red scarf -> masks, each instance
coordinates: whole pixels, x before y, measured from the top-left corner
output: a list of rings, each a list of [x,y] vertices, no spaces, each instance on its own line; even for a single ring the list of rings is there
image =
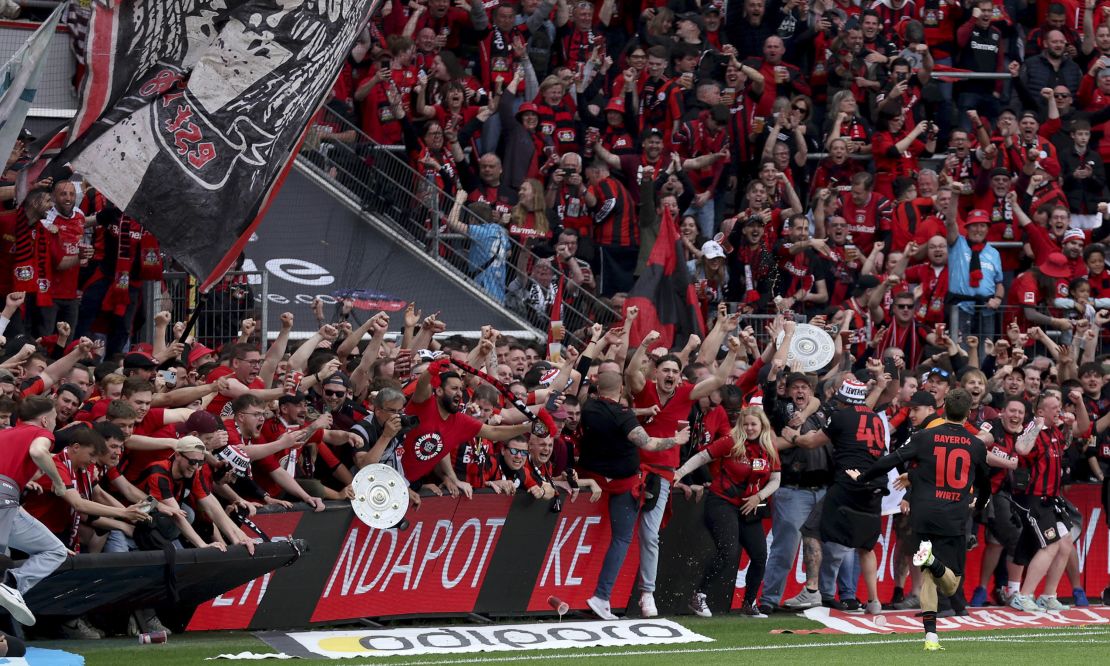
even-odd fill
[[[150,279],[155,280],[162,279],[162,264],[157,242],[153,235],[146,231],[139,222],[125,215],[121,215],[118,227],[118,238],[117,253],[109,287],[102,304],[102,310],[123,317],[130,302],[131,273],[134,262],[136,249],[140,258],[139,275],[140,280]],[[107,258],[104,267],[107,268]]]
[[[49,292],[53,276],[54,264],[51,258],[51,246],[52,236],[40,222],[31,223],[26,216],[24,207],[17,209],[14,280],[13,291],[24,291],[29,295],[35,295],[37,304],[41,307],[51,306],[53,302]]]

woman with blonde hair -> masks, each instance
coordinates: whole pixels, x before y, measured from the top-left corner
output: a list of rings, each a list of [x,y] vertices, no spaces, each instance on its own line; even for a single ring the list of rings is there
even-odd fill
[[[716,545],[716,554],[708,566],[689,606],[700,617],[712,617],[705,595],[711,582],[717,580],[739,562],[741,547],[748,554],[750,561],[747,572],[742,614],[750,617],[767,618],[756,606],[756,598],[761,586],[767,558],[766,540],[761,519],[770,515],[765,502],[780,486],[779,456],[774,444],[774,433],[766,415],[760,406],[750,406],[741,411],[736,424],[729,436],[720,438],[692,457],[676,471],[674,484],[678,483],[688,474],[706,464],[710,464],[712,481],[705,508],[705,521]]]
[[[539,180],[528,178],[522,184],[518,193],[518,202],[511,211],[509,234],[520,243],[527,245],[529,241],[551,239],[552,231],[546,212],[546,197],[543,185]]]

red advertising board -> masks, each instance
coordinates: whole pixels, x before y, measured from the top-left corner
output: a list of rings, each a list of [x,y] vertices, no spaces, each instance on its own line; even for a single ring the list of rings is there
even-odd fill
[[[352,521],[311,618],[313,622],[355,618],[430,613],[464,613],[472,610],[486,576],[492,554],[497,545],[512,499],[502,495],[478,495],[468,501],[425,501],[419,510],[409,512],[410,527],[406,530],[373,530],[357,520]]]
[[[308,552],[290,568],[280,569],[200,605],[188,626],[190,630],[282,627],[361,618],[472,613],[479,606],[506,614],[550,611],[548,600],[553,595],[576,610],[586,610],[585,600],[592,594],[611,538],[606,502],[564,501],[562,512],[552,519],[548,503],[491,494],[476,494],[472,500],[430,496],[407,516],[411,524],[407,530],[373,530],[360,523],[346,507],[335,506],[323,514],[295,513],[259,514],[255,520],[271,537],[294,537],[308,541]],[[688,506],[662,531],[661,546],[673,554],[660,560],[656,596],[660,602],[690,588],[713,555],[699,507]],[[1098,486],[1074,486],[1066,493],[1085,518],[1077,544],[1082,583],[1089,594],[1099,595],[1110,583],[1110,551]],[[877,549],[880,599],[889,599],[893,582],[895,534],[887,517]],[[611,595],[613,609],[621,609],[634,593],[639,563],[639,546],[635,536]],[[982,547],[968,553],[966,591],[970,594],[978,579]],[[787,581],[784,599],[798,593],[805,577],[797,561]],[[732,603],[741,604],[747,557],[741,560]],[[1071,587],[1065,578],[1059,593],[1069,596]],[[491,569],[494,560],[509,571]],[[674,538],[683,540],[680,547],[672,547]],[[511,586],[503,576],[514,576]]]
[[[565,502],[544,556],[544,562],[527,606],[528,611],[550,610],[548,599],[553,596],[570,605],[571,609],[586,609],[586,601],[593,593],[610,541],[611,533],[606,502],[590,503],[578,501]],[[620,609],[629,597],[635,584],[639,565],[639,550],[638,535],[634,532],[633,540],[610,597],[613,609]]]

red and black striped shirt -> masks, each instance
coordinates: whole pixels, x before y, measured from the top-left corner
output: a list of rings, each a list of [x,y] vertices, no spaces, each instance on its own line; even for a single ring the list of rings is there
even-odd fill
[[[1063,453],[1067,445],[1067,440],[1059,428],[1051,427],[1041,431],[1032,450],[1021,458],[1020,466],[1029,468],[1031,476],[1027,494],[1036,497],[1058,497],[1061,491]]]
[[[631,247],[639,246],[639,230],[636,217],[635,205],[629,192],[620,182],[610,176],[589,187],[597,202],[593,208],[594,222],[594,237],[596,244],[604,246]]]
[[[172,472],[173,458],[157,462],[144,469],[135,484],[141,490],[161,501],[172,498],[176,500],[179,506],[184,504],[187,500],[195,507],[196,503],[208,496],[211,492],[211,488],[204,475],[196,473],[190,478],[174,479]]]

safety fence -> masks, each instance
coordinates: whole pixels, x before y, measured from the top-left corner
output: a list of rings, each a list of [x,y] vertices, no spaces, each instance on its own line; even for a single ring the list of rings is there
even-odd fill
[[[454,230],[447,222],[456,201],[433,180],[417,172],[394,148],[378,144],[345,119],[325,109],[325,116],[310,132],[300,155],[321,174],[360,204],[361,209],[386,222],[463,280],[473,281],[492,301],[504,306],[542,332],[548,330],[550,305],[561,276],[551,260],[537,254],[535,245],[526,246],[509,236],[497,220],[491,222],[479,217],[466,205],[458,211],[459,223]],[[584,328],[593,322],[612,323],[621,318],[610,303],[591,292],[589,279],[579,286],[567,277],[564,290],[563,325],[571,342],[581,342]]]
[[[258,323],[250,339],[265,348],[268,340],[268,290],[269,276],[266,271],[230,271],[208,294],[200,295],[197,281],[185,272],[168,272],[164,274],[161,289],[147,291],[149,319],[158,311],[168,311],[171,315],[171,322],[186,322],[196,309],[201,308],[191,335],[202,344],[214,349],[239,336],[242,321],[249,318]],[[152,328],[144,339],[153,339]],[[172,325],[167,335],[172,337]]]

